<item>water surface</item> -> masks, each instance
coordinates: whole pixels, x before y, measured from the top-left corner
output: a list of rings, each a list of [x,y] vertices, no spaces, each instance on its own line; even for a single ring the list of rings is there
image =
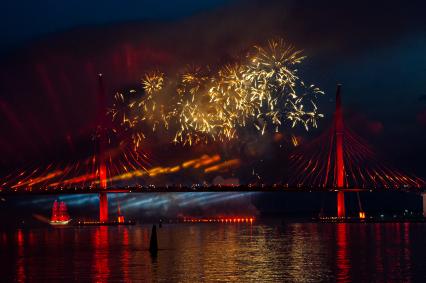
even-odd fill
[[[86,227],[46,228],[0,232],[1,269],[0,274],[2,281],[86,281],[102,282],[107,281],[138,282],[208,282],[215,281],[264,282],[328,282],[332,281],[347,282],[355,281],[366,282],[426,282],[426,223],[366,224],[332,224],[298,223],[282,225],[262,224],[197,224],[166,224],[158,231],[159,251],[157,257],[152,257],[148,251],[150,231],[150,226],[146,225],[123,227]]]

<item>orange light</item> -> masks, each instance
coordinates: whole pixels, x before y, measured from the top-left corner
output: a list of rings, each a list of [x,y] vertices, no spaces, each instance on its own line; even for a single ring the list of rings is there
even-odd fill
[[[184,219],[183,217],[183,222],[202,223],[248,223],[252,224],[254,221],[254,217],[244,217],[240,218],[236,217],[221,217],[201,218],[189,218],[185,217]]]
[[[360,211],[359,214],[359,218],[361,219],[365,219],[366,217],[366,216],[365,212]]]

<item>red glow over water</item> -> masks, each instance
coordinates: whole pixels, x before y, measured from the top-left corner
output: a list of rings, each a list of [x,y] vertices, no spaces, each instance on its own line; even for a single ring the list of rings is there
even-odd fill
[[[388,223],[378,224],[356,223],[349,224],[341,223],[319,224],[315,223],[265,224],[258,222],[241,225],[237,222],[224,225],[220,222],[173,224],[165,224],[157,230],[159,249],[157,256],[153,257],[148,250],[151,225],[133,226],[119,226],[48,228],[0,232],[0,249],[2,253],[0,275],[4,282],[14,281],[23,282],[30,280],[39,282],[54,281],[88,281],[101,282],[110,281],[133,282],[137,281],[188,282],[235,281],[248,282],[258,281],[267,282],[426,282],[426,249],[424,242],[426,227],[425,223]]]

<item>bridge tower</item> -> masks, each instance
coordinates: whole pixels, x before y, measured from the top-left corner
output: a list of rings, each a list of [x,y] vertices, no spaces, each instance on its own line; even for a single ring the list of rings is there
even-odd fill
[[[105,91],[102,74],[98,74],[98,111],[97,115],[98,123],[98,165],[99,181],[99,185],[101,189],[107,189],[107,176],[105,158],[106,141],[105,132],[105,118],[106,98]],[[108,198],[106,192],[99,192],[99,222],[108,222]]]
[[[335,184],[338,191],[337,194],[337,215],[339,218],[343,218],[346,216],[344,192],[341,190],[344,188],[345,172],[343,152],[343,144],[344,132],[343,115],[341,97],[340,90],[341,92],[341,86],[342,85],[338,84],[336,94],[336,107],[334,119],[334,130],[336,151],[335,170]]]
[[[422,193],[423,209],[423,217],[425,217],[426,219],[426,192],[425,192],[423,193]]]

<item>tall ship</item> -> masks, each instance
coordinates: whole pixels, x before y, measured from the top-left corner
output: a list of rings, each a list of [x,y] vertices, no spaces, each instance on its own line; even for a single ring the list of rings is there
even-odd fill
[[[52,212],[51,219],[49,223],[54,226],[67,225],[71,220],[67,211],[67,207],[64,201],[59,202],[55,200],[55,201],[52,208]]]

